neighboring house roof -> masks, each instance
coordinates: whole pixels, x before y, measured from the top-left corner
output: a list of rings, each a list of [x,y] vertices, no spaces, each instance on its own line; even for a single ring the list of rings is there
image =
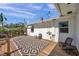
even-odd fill
[[[31,24],[28,25],[28,28],[31,28],[32,25],[34,25],[34,28],[49,28],[53,26],[54,20],[56,23],[59,19],[63,19],[63,20],[67,18],[69,18],[75,16],[75,14],[70,14],[68,15],[67,15],[59,17],[52,19],[48,19],[50,20],[44,21],[42,24],[42,22]]]

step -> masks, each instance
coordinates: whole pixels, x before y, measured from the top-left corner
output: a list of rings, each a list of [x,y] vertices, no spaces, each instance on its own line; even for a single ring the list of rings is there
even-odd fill
[[[55,47],[57,43],[53,42],[50,42],[48,46],[40,52],[39,51],[38,56],[48,56]]]

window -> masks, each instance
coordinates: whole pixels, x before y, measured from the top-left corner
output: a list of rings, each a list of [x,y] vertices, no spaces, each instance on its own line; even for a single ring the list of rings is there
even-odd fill
[[[65,22],[60,22],[59,25],[59,32],[62,33],[68,33],[68,21],[63,21]]]
[[[34,25],[32,25],[31,28],[31,32],[34,32]]]

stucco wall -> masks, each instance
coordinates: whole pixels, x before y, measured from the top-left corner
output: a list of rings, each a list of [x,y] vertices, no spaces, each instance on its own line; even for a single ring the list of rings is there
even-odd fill
[[[72,45],[76,45],[76,40],[75,36],[76,38],[75,31],[76,33],[75,28],[75,19],[74,15],[70,16],[66,16],[61,18],[56,21],[57,25],[56,29],[59,25],[58,26],[59,22],[66,21],[70,22],[69,23],[68,26],[69,24],[69,33],[59,33],[59,41],[64,42],[65,41],[67,37],[69,37],[73,38],[73,40]]]
[[[28,34],[32,36],[38,36],[39,32],[40,34],[41,32],[43,39],[47,39],[51,40],[49,35],[46,33],[49,31],[51,31],[51,28],[35,28],[33,34],[29,28],[28,30]],[[53,28],[52,27],[52,29],[53,29]],[[52,32],[53,34],[53,31]]]
[[[72,37],[74,39],[72,45],[75,45],[76,44],[76,40],[75,36],[76,38],[75,31],[76,33],[75,28],[75,20],[74,15],[70,16],[61,17],[56,20],[54,20],[50,25],[52,26],[49,28],[42,28],[44,27],[40,28],[34,28],[34,32],[33,34],[29,28],[28,30],[28,34],[32,36],[36,36],[34,35],[38,36],[39,33],[42,33],[44,39],[52,40],[56,42],[60,41],[63,42],[65,41],[67,37]],[[59,22],[61,22],[62,21],[69,21],[69,33],[59,33],[59,24],[58,26]],[[48,35],[47,34],[48,31],[52,32],[52,34],[56,35],[50,39],[50,36]],[[41,24],[41,26],[42,26],[42,25]]]
[[[79,7],[77,10],[76,21],[76,44],[78,51],[79,49]],[[78,6],[79,6],[79,5],[78,4]]]
[[[38,23],[38,24],[34,24],[34,32],[31,32],[31,29],[27,29],[28,30],[28,35],[31,35],[31,36],[38,36],[39,35],[39,33],[42,33],[42,37],[43,39],[54,40],[53,37],[51,37],[52,36],[47,34],[48,31],[50,31],[52,34],[54,34],[54,26],[53,26],[53,21],[48,23],[48,22],[45,22],[45,23]],[[50,37],[51,37],[51,38]]]

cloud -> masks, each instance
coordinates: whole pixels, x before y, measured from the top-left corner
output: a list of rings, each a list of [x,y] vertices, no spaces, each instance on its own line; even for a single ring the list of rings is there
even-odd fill
[[[17,3],[11,4],[13,3],[9,4],[11,3],[3,3],[5,4],[1,3],[3,4],[0,3],[0,12],[4,12],[3,13],[5,16],[6,17],[9,19],[12,19],[13,22],[13,19],[21,19],[19,18],[23,19],[21,18],[25,19],[24,18],[29,20],[28,23],[38,22],[39,18],[44,14],[48,13],[48,11],[51,11],[51,15],[53,18],[52,13],[53,15],[56,14],[52,12],[57,12],[57,10],[52,2],[51,4],[49,3],[50,4],[45,3],[47,4],[42,3],[44,4],[37,4],[33,3],[35,4],[27,3],[23,3],[19,4]],[[48,16],[44,16],[45,18]],[[39,11],[39,12],[38,13],[38,11]]]
[[[23,14],[17,13],[6,13],[8,12],[4,13],[6,16],[15,17],[23,18],[30,19],[34,18],[34,16],[30,15]]]
[[[33,16],[35,16],[36,14],[27,11],[19,10],[18,8],[14,8],[9,6],[5,6],[5,5],[0,5],[0,9],[9,10],[13,12],[7,13],[5,12],[8,15],[16,16],[16,17],[22,17],[22,18],[26,18],[27,17],[27,18],[30,18],[30,17],[32,18]],[[27,16],[28,16],[28,17]]]
[[[42,9],[40,10],[47,11],[57,11],[57,10],[54,4],[53,3],[49,3],[45,5],[42,5]]]
[[[31,3],[33,4],[26,4],[27,6],[28,7],[32,10],[41,10],[43,6],[44,5],[38,5]]]
[[[13,11],[19,13],[23,13],[25,14],[36,15],[32,13],[31,12],[19,10],[19,9],[7,6],[0,6],[1,9],[4,9]]]
[[[42,9],[42,6],[34,6],[33,9],[40,10]]]
[[[52,3],[48,3],[50,4],[47,4],[50,9],[56,9],[55,5]]]

